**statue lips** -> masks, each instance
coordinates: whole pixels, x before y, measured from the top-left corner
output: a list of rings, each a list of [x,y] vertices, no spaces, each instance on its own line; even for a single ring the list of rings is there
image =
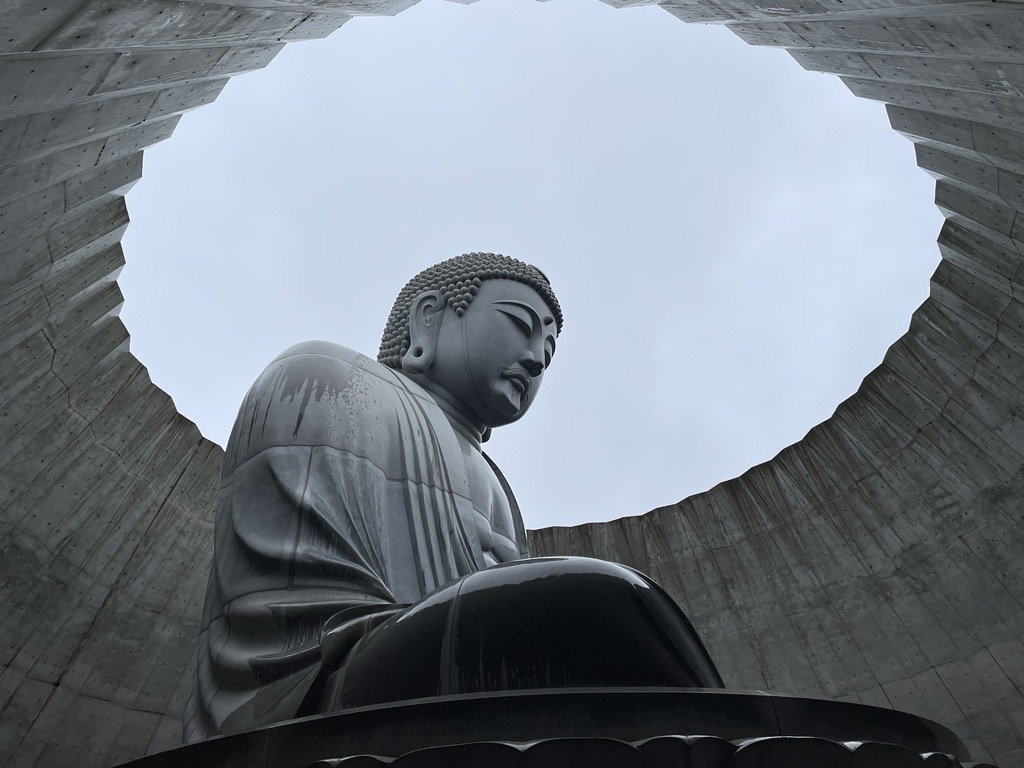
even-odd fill
[[[523,401],[528,398],[529,391],[532,385],[532,377],[524,370],[518,367],[502,366],[498,375],[509,380],[515,388],[520,394]]]

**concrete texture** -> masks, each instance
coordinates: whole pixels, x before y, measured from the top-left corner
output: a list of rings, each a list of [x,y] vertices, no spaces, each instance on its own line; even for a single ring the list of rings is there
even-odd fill
[[[901,707],[951,725],[980,759],[993,759],[1005,768],[1024,766],[1024,571],[1022,558],[1024,305],[1019,297],[1024,218],[1024,8],[1018,3],[903,0],[779,0],[765,7],[748,0],[668,0],[663,7],[682,20],[723,22],[749,43],[786,47],[806,68],[839,74],[856,94],[887,102],[892,126],[918,144],[918,163],[937,178],[937,204],[949,216],[938,241],[943,259],[907,333],[836,414],[774,460],[674,506],[614,522],[534,532],[534,552],[593,555],[634,564],[663,583],[689,611],[729,684]],[[0,766],[104,766],[177,744],[194,639],[212,543],[210,518],[222,451],[201,437],[130,355],[116,279],[123,260],[118,242],[128,221],[122,197],[141,173],[141,151],[172,133],[178,114],[213,100],[230,75],[265,66],[285,42],[327,35],[355,14],[394,14],[411,0],[72,0],[0,0],[0,534]]]

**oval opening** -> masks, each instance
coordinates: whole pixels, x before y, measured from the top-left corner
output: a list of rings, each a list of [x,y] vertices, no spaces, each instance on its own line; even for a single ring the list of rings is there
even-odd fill
[[[392,300],[406,280],[428,264],[468,250],[497,250],[539,265],[550,277],[567,314],[566,330],[536,406],[521,423],[498,431],[486,448],[507,474],[531,528],[637,515],[708,488],[770,458],[830,415],[905,330],[939,258],[934,242],[942,218],[932,204],[932,181],[914,166],[912,144],[889,130],[882,105],[854,98],[836,78],[806,73],[782,51],[749,47],[723,27],[684,25],[656,6],[616,10],[589,0],[541,4],[494,0],[469,6],[425,0],[393,19],[355,18],[326,41],[292,44],[265,71],[236,78],[214,105],[184,117],[173,139],[147,152],[145,177],[129,195],[128,265],[121,278],[133,351],[205,435],[222,445],[243,393],[265,364],[287,345],[311,338],[329,338],[373,356]]]

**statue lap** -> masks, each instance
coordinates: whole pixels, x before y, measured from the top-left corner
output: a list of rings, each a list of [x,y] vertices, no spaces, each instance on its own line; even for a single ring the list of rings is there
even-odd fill
[[[686,616],[675,603],[651,578],[623,565],[582,557],[537,558],[497,565],[459,579],[387,619],[348,650],[344,665],[323,672],[317,691],[317,712],[327,712],[406,700],[475,693],[562,688],[665,687],[722,688],[722,681],[711,659]],[[324,638],[329,643],[333,631],[346,632],[343,626],[325,631]]]

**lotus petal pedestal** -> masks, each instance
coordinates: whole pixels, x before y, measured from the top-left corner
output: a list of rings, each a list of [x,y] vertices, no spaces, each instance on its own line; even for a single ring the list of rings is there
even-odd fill
[[[567,689],[463,695],[401,702],[288,721],[273,726],[184,746],[125,764],[124,768],[489,768],[613,768],[876,768],[953,768],[989,765],[972,762],[962,742],[947,728],[912,714],[864,705],[763,693],[663,688]]]

